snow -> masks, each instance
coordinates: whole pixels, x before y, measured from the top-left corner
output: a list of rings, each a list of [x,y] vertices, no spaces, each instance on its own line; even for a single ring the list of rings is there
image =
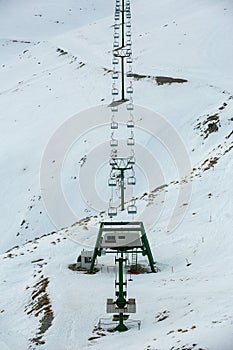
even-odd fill
[[[132,1],[134,73],[153,77],[160,76],[187,79],[185,84],[157,85],[155,80],[149,77],[133,81],[136,123],[137,197],[138,214],[134,219],[144,221],[155,259],[160,270],[157,274],[135,275],[128,285],[128,296],[136,298],[137,312],[132,318],[141,320],[141,330],[134,326],[126,333],[109,333],[96,340],[88,340],[100,317],[109,317],[105,312],[106,298],[114,298],[114,257],[108,256],[98,258],[103,270],[93,276],[68,270],[68,265],[75,262],[81,250],[93,248],[101,219],[105,220],[109,194],[107,186],[109,148],[108,105],[111,101],[111,74],[107,73],[111,66],[112,31],[114,1],[51,1],[3,0],[0,5],[0,107],[1,143],[0,147],[1,212],[1,270],[0,343],[1,349],[94,349],[143,349],[152,350],[191,349],[231,350],[233,342],[233,319],[232,204],[231,177],[233,164],[231,154],[232,141],[233,91],[232,2],[227,0],[195,0]],[[42,308],[38,317],[35,310],[29,313],[38,300],[32,296],[46,277],[49,282],[41,296],[47,294],[53,317],[52,324],[43,335],[44,344],[37,345],[31,340],[37,337],[44,312]],[[200,134],[207,128],[206,119],[217,113],[219,118],[218,130],[205,138]],[[161,312],[169,317],[158,321]],[[125,213],[121,213],[118,220],[126,220]],[[168,186],[152,191],[164,184]]]

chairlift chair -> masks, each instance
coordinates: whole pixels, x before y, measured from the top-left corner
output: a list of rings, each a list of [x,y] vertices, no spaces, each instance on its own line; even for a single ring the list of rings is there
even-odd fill
[[[128,214],[136,214],[137,212],[137,208],[135,204],[131,204],[133,205],[129,205],[127,208]]]
[[[128,176],[127,183],[129,185],[136,185],[136,177],[134,176],[130,176],[129,178]]]
[[[112,79],[118,79],[119,75],[118,72],[113,72],[112,75]]]
[[[120,25],[119,24],[115,24],[114,27],[115,31],[116,30],[120,29]]]
[[[133,137],[129,137],[127,140],[127,144],[128,146],[132,146],[135,145],[135,139]]]
[[[119,38],[119,34],[120,33],[116,32],[114,34],[114,39],[118,39]]]
[[[126,33],[126,37],[131,37],[131,31],[129,29]]]
[[[114,121],[112,121],[111,124],[111,129],[118,129],[118,123]]]
[[[109,178],[108,183],[108,185],[112,187],[113,186],[117,186],[117,179],[115,178],[111,178],[113,177]]]
[[[112,106],[111,108],[112,112],[118,112],[118,106],[116,105],[117,106]]]
[[[118,88],[114,88],[116,87],[112,88],[112,95],[118,95],[119,91]]]
[[[129,166],[130,165],[134,165],[135,163],[135,157],[133,156],[131,156],[128,161]]]
[[[117,147],[118,145],[118,140],[116,139],[111,139],[110,142],[110,146],[113,147]]]
[[[127,57],[126,61],[129,65],[130,64],[133,62],[132,57]]]
[[[110,157],[114,159],[117,158],[117,149],[116,148],[112,148],[111,150]],[[114,163],[115,165],[115,162]]]
[[[127,123],[127,127],[129,128],[133,128],[135,124],[133,119],[129,120]]]
[[[126,74],[126,76],[130,78],[133,77],[133,73],[132,70],[129,70]]]
[[[134,87],[131,86],[127,87],[127,93],[131,93],[129,94],[133,93],[133,88]]]
[[[128,109],[126,110],[132,111],[134,108],[133,103],[128,103],[126,108]]]
[[[119,42],[118,41],[114,41],[113,46],[113,48],[118,48],[119,46]]]
[[[111,158],[109,162],[110,165],[112,166],[116,165],[116,163],[114,159],[115,158]]]
[[[116,57],[114,57],[112,61],[112,62],[114,65],[119,63],[119,59]]]
[[[113,217],[111,216],[116,216],[117,214],[117,208],[112,206],[110,206],[108,210],[108,216]]]
[[[131,28],[131,22],[126,22],[126,26],[127,28]]]
[[[130,39],[126,40],[126,44],[127,46],[131,46],[132,45],[132,41],[133,40]]]

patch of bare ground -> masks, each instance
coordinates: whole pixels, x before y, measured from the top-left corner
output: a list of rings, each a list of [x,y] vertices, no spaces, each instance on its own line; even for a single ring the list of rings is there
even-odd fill
[[[195,127],[194,129],[198,130],[200,131],[200,135],[205,139],[209,137],[210,134],[218,131],[220,126],[219,114],[217,113],[211,115],[207,114],[207,118],[202,122],[198,122]]]
[[[188,82],[188,79],[170,77],[166,76],[155,76],[143,74],[136,73],[132,73],[131,75],[134,80],[139,80],[143,79],[155,81],[157,85],[166,85],[164,84],[170,85],[175,83],[182,84]],[[114,71],[111,69],[103,68],[106,74],[112,73]],[[120,73],[119,71],[118,73]]]
[[[30,350],[35,346],[46,344],[43,337],[46,331],[51,327],[54,317],[51,302],[49,296],[47,292],[47,288],[49,284],[49,279],[46,277],[40,279],[32,288],[31,298],[31,302],[26,306],[24,311],[30,316],[32,315],[39,318],[39,324],[38,328],[34,337],[30,339]]]

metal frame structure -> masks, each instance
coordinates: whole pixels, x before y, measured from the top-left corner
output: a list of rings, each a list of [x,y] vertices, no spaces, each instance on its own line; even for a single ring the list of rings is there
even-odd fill
[[[122,212],[125,208],[124,207],[124,195],[125,185],[125,171],[134,169],[133,168],[132,165],[130,161],[130,158],[112,158],[112,170],[114,170],[119,171],[120,181],[120,190],[121,206],[121,210]]]
[[[121,332],[129,330],[128,329],[124,322],[128,317],[127,313],[136,313],[136,306],[135,299],[131,298],[127,300],[126,298],[127,294],[126,287],[127,289],[127,281],[124,281],[123,263],[127,260],[124,256],[125,253],[130,253],[146,255],[152,272],[156,272],[155,268],[155,264],[145,230],[144,226],[142,222],[101,222],[98,234],[95,247],[92,258],[89,272],[94,274],[94,267],[97,256],[101,256],[104,248],[106,253],[120,254],[120,258],[115,258],[115,263],[118,263],[118,280],[115,281],[116,293],[116,300],[111,299],[107,299],[107,306],[106,304],[107,313],[113,313],[119,324],[113,330]],[[131,240],[126,239],[123,243],[116,242],[111,245],[111,243],[106,244],[106,241],[103,240],[103,235],[108,234],[113,238],[120,233],[122,238],[130,238]],[[121,235],[125,233],[125,236]]]
[[[110,126],[111,132],[111,138],[110,142],[111,150],[110,163],[111,169],[108,184],[111,187],[112,195],[109,202],[109,207],[108,214],[110,218],[117,215],[117,207],[113,206],[114,193],[114,186],[120,185],[120,207],[123,212],[125,208],[125,185],[131,186],[136,184],[136,180],[134,168],[135,162],[134,150],[135,142],[133,129],[135,125],[133,113],[134,107],[132,96],[133,92],[132,79],[133,75],[132,71],[131,24],[130,0],[116,0],[114,32],[113,53],[112,95],[113,99],[110,106],[112,114]],[[113,318],[119,322],[115,330],[122,332],[128,329],[124,322],[129,316],[124,313],[136,313],[136,307],[135,298],[126,299],[127,291],[127,281],[124,281],[124,269],[123,265],[126,261],[125,254],[132,253],[136,259],[137,265],[137,254],[141,254],[147,256],[151,272],[156,272],[155,264],[143,223],[139,221],[129,221],[123,222],[117,221],[115,222],[101,222],[89,269],[89,273],[93,274],[95,264],[97,257],[107,253],[117,254],[115,261],[118,266],[118,278],[115,282],[116,294],[115,292],[116,300],[111,299],[107,299],[107,312],[115,314]],[[129,114],[129,118],[125,125],[129,133],[126,143],[128,157],[118,157],[118,149],[119,143],[113,132],[118,129],[119,125],[116,115],[118,111],[118,104],[122,103],[128,101],[125,107],[126,111]],[[115,68],[121,61],[121,101],[115,100],[120,91],[120,87],[117,87],[117,80],[120,72]],[[128,213],[133,215],[137,213],[134,196],[131,198],[132,203],[127,206]],[[129,65],[127,73],[125,75],[125,60]],[[125,92],[125,80],[131,80]],[[125,183],[125,172],[131,173]],[[125,98],[125,93],[128,94],[128,99]]]
[[[105,248],[102,243],[103,235],[105,233],[122,232],[120,233],[129,232],[137,232],[140,234],[140,238],[141,242],[140,246],[119,246],[115,248],[107,248],[105,253],[135,253],[135,248],[137,248],[136,253],[139,254],[141,253],[143,256],[147,256],[150,267],[152,272],[156,272],[154,264],[155,264],[153,257],[147,237],[143,223],[135,221],[136,222],[102,222],[100,225],[99,232],[97,238],[96,243],[93,254],[90,268],[89,272],[93,274],[95,263],[97,256],[101,256],[102,252]]]

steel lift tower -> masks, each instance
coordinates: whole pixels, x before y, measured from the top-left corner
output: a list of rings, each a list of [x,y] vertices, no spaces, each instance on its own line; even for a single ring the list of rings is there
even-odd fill
[[[135,299],[131,298],[127,299],[127,283],[124,279],[124,263],[126,263],[126,255],[130,253],[135,255],[140,254],[147,257],[151,272],[156,272],[155,264],[143,223],[137,221],[129,220],[127,215],[135,215],[137,212],[136,202],[134,196],[131,197],[125,211],[125,189],[127,185],[133,188],[136,184],[136,179],[134,167],[136,163],[134,147],[135,146],[134,129],[135,125],[133,112],[134,108],[133,100],[132,69],[131,13],[130,6],[130,0],[116,0],[115,9],[114,36],[113,46],[112,95],[110,128],[111,132],[110,145],[111,150],[110,157],[110,176],[108,180],[108,185],[112,192],[109,203],[108,214],[110,221],[101,223],[94,250],[89,271],[90,273],[94,273],[94,268],[97,257],[102,255],[103,252],[109,254],[116,254],[115,262],[118,266],[118,277],[115,282],[115,300],[111,299],[107,299],[107,312],[114,314],[113,319],[118,321],[118,326],[114,329],[121,332],[128,329],[124,322],[129,317],[128,313],[136,313],[136,308]],[[127,156],[119,156],[119,143],[115,133],[120,127],[127,131],[127,137],[125,146]],[[118,107],[121,103],[125,114],[125,124],[119,125],[117,117]],[[113,219],[118,213],[118,209],[127,216],[127,221],[113,221]],[[115,200],[114,195],[114,189],[119,189],[119,195]],[[114,204],[120,199],[119,205]],[[120,62],[120,72],[117,68]],[[121,98],[119,98],[119,91],[121,91]],[[126,63],[128,66],[126,71]]]

